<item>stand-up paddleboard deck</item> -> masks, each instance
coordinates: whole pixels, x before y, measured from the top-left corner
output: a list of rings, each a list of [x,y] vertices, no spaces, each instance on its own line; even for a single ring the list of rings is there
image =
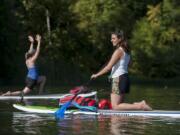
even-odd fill
[[[22,98],[25,99],[39,99],[37,100],[42,99],[59,99],[69,96],[73,96],[73,94],[49,94],[47,95],[36,95],[22,96],[24,97],[20,96],[0,96],[0,100],[21,100]],[[96,96],[97,94],[97,92],[95,91],[91,92],[82,94],[77,95],[79,96],[86,97]]]
[[[76,114],[93,115],[108,115],[125,116],[142,116],[147,117],[145,116],[158,117],[173,117],[180,118],[180,111],[165,111],[161,110],[147,111],[124,111],[108,110],[99,110],[96,112],[85,111],[75,110],[68,110],[64,113],[67,114]],[[58,108],[49,107],[41,106],[31,106],[27,105],[13,104],[13,107],[19,110],[31,113],[41,113],[50,114],[54,114],[55,112]]]

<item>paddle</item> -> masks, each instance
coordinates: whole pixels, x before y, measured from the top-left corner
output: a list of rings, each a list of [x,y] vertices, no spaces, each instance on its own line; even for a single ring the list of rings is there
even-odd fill
[[[86,93],[87,91],[87,86],[90,84],[91,80],[89,80],[85,85],[80,87],[80,90],[74,95],[72,99],[61,106],[62,107],[58,109],[55,113],[55,117],[58,119],[63,119],[64,117],[65,112],[69,106],[70,106],[72,102],[78,95],[82,93]]]

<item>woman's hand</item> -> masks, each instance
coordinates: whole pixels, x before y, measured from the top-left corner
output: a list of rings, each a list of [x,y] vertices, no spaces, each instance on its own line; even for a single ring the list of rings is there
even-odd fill
[[[91,79],[95,79],[99,76],[96,74],[92,74],[91,77]]]
[[[33,37],[29,35],[28,38],[31,43],[34,43],[34,41]]]
[[[41,37],[38,33],[36,36],[36,41],[39,42],[41,41]]]

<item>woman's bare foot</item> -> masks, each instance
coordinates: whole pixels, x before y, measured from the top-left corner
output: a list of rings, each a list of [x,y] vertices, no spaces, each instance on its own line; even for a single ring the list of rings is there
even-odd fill
[[[139,110],[150,111],[153,109],[147,104],[145,100],[140,101],[142,102],[134,102],[133,104],[137,105],[139,109]]]
[[[152,108],[146,103],[147,102],[143,100],[142,103],[143,107],[142,105],[144,111],[152,111]]]
[[[12,94],[10,93],[12,92],[8,91],[5,93],[1,95],[4,96],[10,96]]]

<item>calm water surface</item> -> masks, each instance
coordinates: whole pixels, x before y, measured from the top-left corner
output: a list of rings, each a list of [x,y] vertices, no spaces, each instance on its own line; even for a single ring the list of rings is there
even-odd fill
[[[73,115],[66,116],[64,120],[56,120],[52,115],[32,114],[28,113],[20,112],[12,108],[12,102],[0,102],[0,135],[35,135],[33,134],[40,135],[137,135],[180,135],[180,119],[175,118],[147,117],[128,117],[122,116],[124,117],[114,116],[97,116],[77,115],[71,116]],[[126,101],[128,102],[139,101],[145,98],[155,109],[172,110],[180,110],[180,93],[178,89],[174,89],[146,88],[141,88],[134,86],[131,92],[127,97]],[[108,89],[105,88],[104,90],[99,90],[99,98],[108,97],[109,93]]]

